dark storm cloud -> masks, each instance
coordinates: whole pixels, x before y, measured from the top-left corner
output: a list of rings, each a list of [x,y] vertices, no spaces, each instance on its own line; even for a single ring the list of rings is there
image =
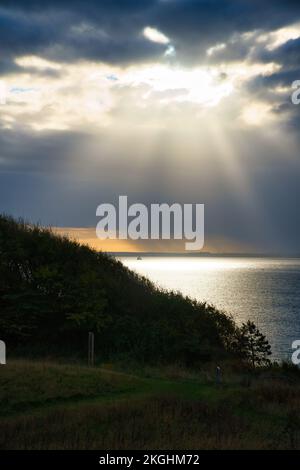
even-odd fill
[[[300,2],[264,1],[253,0],[249,1],[239,0],[224,1],[218,0],[206,0],[200,1],[194,0],[186,1],[180,0],[172,2],[165,2],[164,7],[157,11],[155,24],[165,32],[178,46],[179,55],[185,61],[190,61],[194,63],[201,62],[207,48],[214,44],[225,42],[235,34],[239,34],[260,29],[264,31],[268,31],[278,28],[295,21],[300,17]],[[240,49],[239,58],[244,50]],[[226,60],[227,50],[224,55]],[[236,53],[239,48],[235,48]]]
[[[12,171],[33,172],[59,172],[61,167],[65,168],[68,161],[68,155],[71,159],[72,153],[76,148],[86,140],[88,140],[88,135],[75,132],[45,132],[33,133],[31,129],[17,128],[13,130],[3,129],[0,128],[0,170],[6,172]]]
[[[255,56],[254,59],[264,62],[274,62],[289,69],[294,69],[298,67],[300,63],[300,37],[298,38],[289,40],[282,45],[272,50],[261,49]]]
[[[161,45],[149,42],[141,33],[145,23],[144,15],[147,11],[147,5],[154,2],[143,2],[143,8],[141,13],[141,2],[128,2],[124,3],[118,2],[44,2],[40,8],[41,2],[17,2],[3,2],[0,7],[0,54],[8,59],[20,55],[38,54],[51,59],[61,61],[75,61],[81,59],[90,59],[114,63],[130,62],[140,60],[145,60],[149,57],[156,57],[166,49]]]
[[[114,63],[128,63],[156,58],[162,54],[167,46],[148,41],[141,33],[144,27],[148,25],[158,29],[168,36],[176,48],[178,60],[183,62],[198,63],[204,58],[206,49],[214,44],[226,41],[234,34],[238,34],[259,29],[267,31],[289,24],[300,18],[300,2],[269,0],[263,2],[256,0],[172,0],[84,1],[18,1],[2,0],[0,10],[0,54],[5,57],[37,53],[49,58],[61,61],[74,61],[80,59],[90,59]],[[240,58],[246,50],[235,48],[235,52]]]
[[[273,73],[266,75],[258,75],[247,83],[247,91],[253,96],[262,101],[269,102],[273,109],[274,113],[282,115],[283,125],[287,125],[288,128],[295,130],[299,128],[300,116],[300,107],[293,104],[291,98],[293,91],[292,85],[295,80],[300,80],[300,38],[288,41],[282,45],[272,50],[261,50],[256,54],[255,59],[265,62],[273,62],[280,66],[279,70]],[[286,92],[278,91],[278,87],[285,88]]]

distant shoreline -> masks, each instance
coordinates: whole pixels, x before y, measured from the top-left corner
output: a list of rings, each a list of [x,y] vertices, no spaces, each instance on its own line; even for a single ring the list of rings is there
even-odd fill
[[[177,252],[171,253],[161,252],[163,253],[155,252],[106,252],[110,255],[116,257],[193,257],[191,258],[197,257],[201,258],[202,257],[207,258],[205,257],[215,258],[217,257],[230,258],[234,257],[239,258],[267,258],[290,259],[300,259],[300,254],[294,255],[267,254],[235,253],[210,253],[206,252],[200,253],[179,253]]]

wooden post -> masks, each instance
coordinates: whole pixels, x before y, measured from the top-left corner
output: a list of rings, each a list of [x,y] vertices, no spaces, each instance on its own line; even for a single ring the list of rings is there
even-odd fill
[[[216,368],[216,385],[220,385],[222,382],[222,373],[221,368],[222,367],[218,366]]]
[[[94,364],[94,334],[93,332],[89,332],[88,337],[88,364],[89,366],[93,366]]]

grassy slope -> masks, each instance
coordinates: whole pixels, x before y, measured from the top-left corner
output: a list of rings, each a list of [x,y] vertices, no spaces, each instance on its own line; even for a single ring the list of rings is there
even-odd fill
[[[161,378],[156,374],[137,376],[104,369],[89,369],[85,367],[23,361],[14,361],[0,369],[0,398],[1,402],[0,417],[0,449],[23,448],[74,448],[103,449],[161,448],[294,448],[299,447],[299,421],[298,417],[300,390],[299,380],[291,384],[278,380],[252,380],[251,387],[242,387],[239,376],[227,376],[223,387],[217,387],[209,375],[190,375],[181,371],[161,371],[170,378]]]

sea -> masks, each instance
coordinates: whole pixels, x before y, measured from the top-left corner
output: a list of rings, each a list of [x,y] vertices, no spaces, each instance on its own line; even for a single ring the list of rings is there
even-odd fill
[[[202,302],[207,302],[232,315],[239,326],[250,318],[266,336],[272,347],[272,360],[291,360],[293,350],[292,343],[296,340],[300,340],[300,258],[274,258],[193,256],[141,256],[142,260],[132,256],[124,256],[118,257],[127,267],[147,277],[158,286],[176,291]]]

